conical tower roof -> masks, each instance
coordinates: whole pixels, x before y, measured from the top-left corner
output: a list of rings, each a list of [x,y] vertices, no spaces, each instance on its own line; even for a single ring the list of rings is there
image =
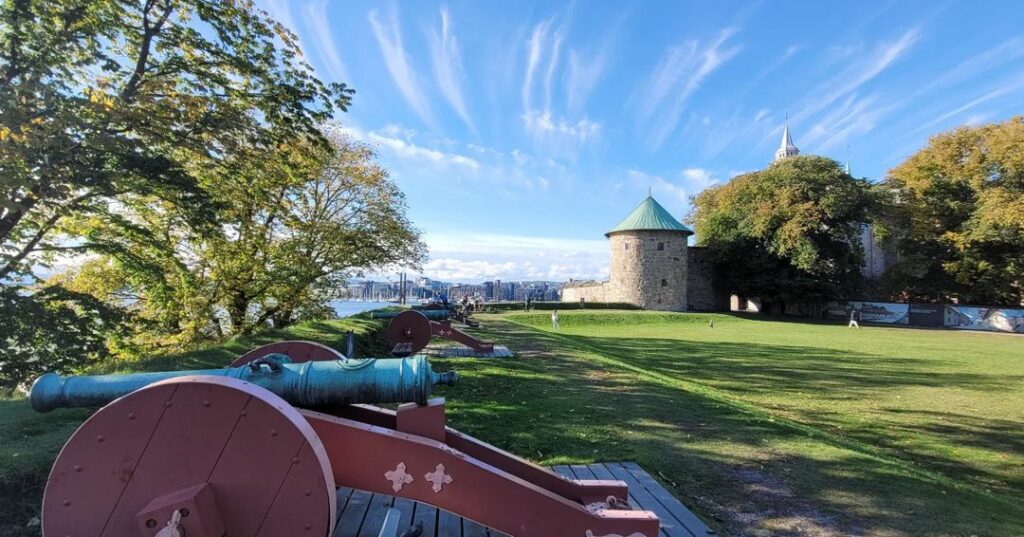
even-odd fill
[[[671,213],[655,200],[652,196],[648,195],[646,199],[623,220],[605,235],[609,236],[614,233],[629,231],[653,230],[658,231],[678,231],[692,236],[693,231],[671,215]]]

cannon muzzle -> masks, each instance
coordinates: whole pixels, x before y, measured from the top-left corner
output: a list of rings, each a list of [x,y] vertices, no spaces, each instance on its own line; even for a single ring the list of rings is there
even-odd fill
[[[284,354],[269,354],[246,365],[225,369],[62,377],[54,373],[47,373],[38,378],[32,387],[29,399],[35,411],[44,412],[63,407],[99,407],[143,387],[167,379],[196,375],[231,377],[256,384],[278,395],[295,406],[304,407],[362,403],[394,403],[413,402],[425,405],[434,385],[455,385],[459,378],[456,372],[434,373],[425,357],[419,356],[397,359],[375,359],[314,361],[295,364]]]

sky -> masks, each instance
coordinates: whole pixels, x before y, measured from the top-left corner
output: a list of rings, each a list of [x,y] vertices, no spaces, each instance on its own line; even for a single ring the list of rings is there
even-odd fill
[[[431,249],[421,274],[446,281],[600,279],[608,276],[609,252],[604,235],[644,199],[648,191],[679,219],[686,217],[690,197],[707,187],[769,164],[787,119],[800,151],[850,162],[853,174],[875,181],[926,143],[929,136],[959,125],[999,121],[1020,113],[1024,90],[1024,2],[942,2],[724,2],[408,2],[301,0],[257,0],[257,4],[296,33],[307,60],[322,80],[344,82],[357,90],[351,109],[337,118],[350,135],[371,145],[407,197],[409,216]]]

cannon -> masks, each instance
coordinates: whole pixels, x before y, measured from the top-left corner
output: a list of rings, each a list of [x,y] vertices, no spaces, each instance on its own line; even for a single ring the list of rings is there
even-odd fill
[[[448,320],[451,316],[451,311],[444,309],[414,309],[414,310],[422,314],[429,319],[435,321],[443,321]],[[379,320],[390,320],[395,318],[402,312],[394,311],[381,311],[371,313],[371,318]]]
[[[285,354],[271,353],[242,366],[221,369],[91,376],[61,377],[53,373],[44,374],[32,385],[30,403],[36,411],[45,412],[61,407],[96,407],[154,383],[174,378],[198,375],[235,378],[261,386],[294,405],[307,407],[359,403],[389,403],[414,402],[425,404],[434,385],[454,385],[458,379],[456,372],[434,373],[424,356],[394,359],[335,360],[295,363]]]
[[[480,340],[451,326],[450,322],[430,320],[425,311],[440,311],[438,310],[407,310],[397,314],[390,320],[386,333],[394,356],[408,356],[418,353],[427,346],[432,336],[439,337],[461,343],[480,353],[487,353],[494,350],[494,344]]]
[[[260,376],[290,375],[294,365],[318,376],[316,364],[353,361],[307,342],[282,342],[248,352],[239,366],[256,376],[200,372],[159,378],[109,402],[77,429],[56,458],[44,492],[41,522],[43,536],[190,537],[332,535],[337,518],[336,487],[349,487],[430,504],[516,537],[605,536],[656,537],[660,524],[654,512],[628,510],[628,487],[621,481],[570,480],[445,426],[444,399],[405,403],[393,411],[365,404],[331,404],[317,398],[315,409],[298,402],[294,406],[260,382]],[[48,376],[39,381],[47,408],[85,402],[72,395],[95,389],[108,398],[143,383],[143,378],[127,379],[113,376],[74,379]],[[373,390],[371,398],[401,399],[406,392],[385,390]],[[371,367],[404,366],[417,361],[380,359]],[[397,535],[393,515],[381,535]],[[107,382],[121,387],[116,390],[99,387]],[[429,366],[423,363],[419,374],[427,374]],[[288,348],[287,358],[274,354]]]
[[[419,305],[413,305],[412,309],[426,313],[430,316],[429,312],[440,311],[448,311],[450,318],[458,322],[474,328],[479,327],[479,322],[471,317],[471,313],[460,310],[455,304],[451,304],[447,307],[439,303],[434,302],[429,304]],[[429,317],[433,320],[438,320],[431,317]]]

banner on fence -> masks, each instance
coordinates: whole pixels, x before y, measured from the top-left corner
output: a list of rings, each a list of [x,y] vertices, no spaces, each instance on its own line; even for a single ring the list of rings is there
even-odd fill
[[[943,326],[945,321],[945,310],[946,306],[943,304],[911,304],[909,308],[909,324],[914,326],[937,327]]]
[[[860,318],[861,322],[892,324],[899,324],[903,325],[908,324],[909,304],[878,302],[852,301],[848,303],[850,307],[860,311]]]
[[[998,308],[952,305],[945,305],[945,326],[958,329],[1024,333],[1024,309]]]

